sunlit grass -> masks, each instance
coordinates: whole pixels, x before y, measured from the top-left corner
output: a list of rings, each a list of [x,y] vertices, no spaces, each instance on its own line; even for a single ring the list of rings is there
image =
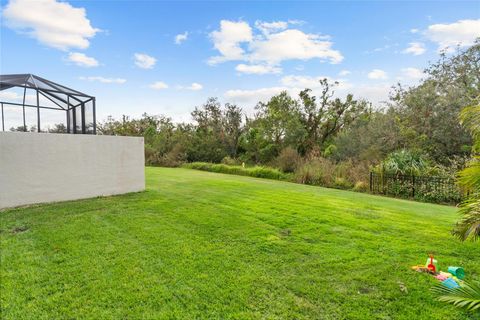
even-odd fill
[[[425,262],[428,253],[434,251],[443,270],[449,265],[462,265],[470,278],[480,278],[480,247],[473,243],[460,243],[449,234],[457,217],[455,208],[380,197],[363,194],[276,181],[182,169],[147,168],[147,191],[129,195],[43,205],[0,212],[1,248],[0,283],[1,314],[4,319],[172,319],[214,318],[259,319],[461,319],[469,316],[449,305],[436,301],[429,288],[437,281],[429,276],[411,271],[409,266]]]

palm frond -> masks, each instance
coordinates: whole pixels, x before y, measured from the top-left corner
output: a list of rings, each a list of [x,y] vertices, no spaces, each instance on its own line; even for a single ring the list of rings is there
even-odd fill
[[[453,231],[453,234],[463,241],[467,240],[470,237],[473,241],[480,239],[480,193],[476,193],[478,194],[474,194],[461,204],[459,208],[459,212],[462,216],[462,218],[456,225]]]
[[[466,168],[459,173],[458,178],[459,185],[466,191],[471,193],[466,201],[461,204],[459,208],[459,213],[463,216],[452,232],[463,241],[470,238],[474,241],[480,239],[480,150],[480,105],[465,107],[460,114],[460,121],[471,133],[474,141],[473,152],[473,158]]]
[[[480,310],[480,285],[477,283],[469,282],[464,282],[460,287],[451,289],[439,283],[431,289],[438,295],[437,300],[452,304],[460,308],[464,308],[470,311],[476,311]]]
[[[459,172],[458,177],[458,182],[462,188],[467,191],[476,190],[480,190],[480,156],[475,156],[469,163],[466,168]]]
[[[480,152],[480,104],[475,106],[470,106],[466,107],[461,111],[460,116],[460,120],[461,124],[471,132],[474,141],[473,148],[473,152]]]

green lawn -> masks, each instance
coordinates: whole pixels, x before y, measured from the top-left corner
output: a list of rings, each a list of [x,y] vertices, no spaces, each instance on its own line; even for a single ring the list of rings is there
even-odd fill
[[[147,191],[128,195],[43,205],[0,212],[1,260],[1,314],[4,319],[278,319],[454,319],[475,318],[434,300],[429,290],[436,280],[429,276],[411,271],[410,266],[425,262],[428,251],[434,251],[443,269],[450,265],[462,265],[470,278],[480,279],[480,247],[478,243],[461,243],[450,236],[450,229],[457,218],[455,208],[407,201],[283,182],[181,169],[147,168]]]

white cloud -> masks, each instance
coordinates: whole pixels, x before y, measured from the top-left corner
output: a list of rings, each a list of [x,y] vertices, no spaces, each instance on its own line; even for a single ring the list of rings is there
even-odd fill
[[[96,67],[100,64],[99,63],[95,58],[87,56],[86,54],[77,52],[70,52],[67,58],[67,60],[74,63],[79,66],[88,68],[91,67]]]
[[[409,42],[409,47],[408,47],[404,50],[401,52],[407,54],[420,55],[426,52],[426,49],[423,43],[417,42],[411,42],[410,44]]]
[[[280,81],[282,85],[294,89],[298,91],[302,90],[306,88],[313,89],[321,88],[320,80],[326,79],[333,83],[334,82],[338,83],[335,88],[341,90],[350,88],[351,84],[346,81],[347,80],[334,79],[324,76],[318,76],[314,77],[308,76],[289,75],[282,77]]]
[[[275,22],[256,22],[256,27],[263,31],[259,34],[254,35],[252,29],[248,23],[242,21],[238,22],[222,20],[219,31],[214,31],[210,35],[215,47],[221,55],[212,57],[209,60],[210,65],[232,60],[247,61],[256,64],[260,63],[272,65],[277,65],[286,60],[308,60],[316,58],[334,63],[338,63],[342,61],[343,57],[339,51],[332,49],[333,43],[328,40],[329,36],[314,34],[308,34],[296,29],[288,29],[288,23],[279,21]],[[240,45],[246,43],[245,49]]]
[[[231,60],[243,60],[244,51],[240,45],[243,42],[250,42],[253,38],[252,30],[248,23],[241,21],[237,22],[233,21],[223,20],[220,23],[220,31],[213,31],[210,35],[215,47],[220,53],[222,55],[209,58],[209,64],[215,64]]]
[[[253,65],[240,64],[235,67],[237,72],[248,74],[257,74],[261,75],[266,74],[277,74],[282,72],[281,68],[270,65],[259,65],[261,64]]]
[[[198,83],[195,82],[190,85],[191,86],[186,87],[186,89],[194,91],[197,91],[203,89],[203,85],[202,85]]]
[[[380,69],[375,69],[368,73],[368,78],[371,79],[377,79],[375,80],[382,79],[387,79],[388,77],[386,72]]]
[[[188,86],[184,86],[178,85],[177,84],[176,89],[181,90],[185,90],[198,91],[203,89],[203,85],[199,83],[193,82],[192,84]]]
[[[278,94],[283,91],[288,90],[288,88],[284,87],[272,87],[268,88],[264,88],[249,90],[229,90],[225,92],[224,97],[231,100],[235,103],[241,103],[253,105],[260,101],[267,101],[274,95]]]
[[[270,87],[266,87],[249,89],[232,89],[225,92],[223,96],[226,100],[240,104],[248,114],[253,114],[255,105],[260,101],[264,102],[268,101],[271,97],[285,91],[292,97],[297,98],[300,91],[306,88],[311,89],[314,96],[320,96],[322,88],[319,81],[326,78],[330,83],[337,82],[332,88],[335,97],[343,98],[348,94],[353,94],[355,99],[365,99],[373,103],[374,106],[382,106],[389,98],[389,93],[391,89],[391,84],[386,82],[375,83],[373,84],[353,83],[344,79],[337,79],[324,76],[286,75],[279,80],[278,84]],[[378,79],[387,78],[386,74],[383,70],[375,69],[371,71]],[[404,75],[414,77],[418,76],[418,72],[412,68],[405,68]],[[343,75],[349,74],[344,72]]]
[[[307,76],[295,76],[291,75],[283,77],[280,81],[292,96],[297,97],[300,91],[306,88],[312,89],[312,94],[319,96],[321,93],[321,87],[319,80],[326,78],[331,83],[335,82],[339,83],[331,89],[335,92],[334,96],[342,98],[351,93],[353,94],[355,99],[366,99],[376,105],[388,100],[388,94],[391,88],[391,85],[386,83],[382,83],[371,85],[352,83],[346,80],[329,78],[324,76],[311,77]]]
[[[11,102],[19,102],[21,103],[23,99],[23,94],[22,96],[16,92],[10,91],[0,91],[0,99],[4,101]]]
[[[5,91],[0,91],[0,100],[5,101],[3,102],[23,103],[23,99],[24,95],[22,90],[18,91],[13,91],[3,90]],[[28,90],[25,95],[25,102],[26,104],[35,105],[37,104],[36,98],[36,94],[28,93]],[[13,106],[13,110],[18,110],[18,106]],[[42,100],[43,98],[44,97],[40,96],[41,101],[40,104],[42,104]]]
[[[420,30],[416,28],[412,28],[411,30],[410,28],[410,32],[414,34],[418,33],[419,31]]]
[[[316,76],[316,77],[296,75],[288,75],[281,78],[278,86],[269,87],[254,89],[240,90],[242,89],[229,90],[224,93],[224,97],[232,102],[241,104],[246,107],[247,110],[252,109],[259,101],[266,102],[273,96],[283,91],[285,91],[293,97],[297,98],[300,91],[307,88],[312,89],[314,95],[319,95],[321,86],[319,81],[326,78],[331,82],[337,81],[339,83],[333,88],[336,93],[336,96],[342,96],[354,87],[349,81],[332,79],[324,76]]]
[[[151,89],[158,90],[167,89],[169,87],[166,83],[161,81],[158,81],[153,83],[149,86]]]
[[[358,85],[354,85],[347,91],[353,94],[355,99],[365,99],[373,103],[374,106],[378,106],[384,104],[384,102],[388,101],[389,97],[389,93],[391,90],[391,84],[382,83],[384,84],[367,85],[363,84]]]
[[[341,76],[346,76],[352,73],[350,72],[352,71],[346,70],[341,70],[338,75]]]
[[[189,34],[186,30],[185,32],[181,34],[177,34],[175,37],[175,44],[180,44],[188,39],[188,34]]]
[[[410,79],[415,79],[413,80],[421,79],[424,75],[423,71],[419,69],[411,67],[407,67],[409,68],[405,68],[401,69],[402,75],[407,78]]]
[[[438,44],[438,49],[441,50],[450,47],[451,50],[458,45],[463,47],[472,45],[477,37],[480,37],[480,19],[476,20],[462,20],[449,24],[435,24],[429,26],[425,33],[427,37],[430,40]]]
[[[135,53],[134,55],[135,65],[143,69],[152,69],[156,63],[157,59],[144,53]]]
[[[20,32],[25,33],[36,39],[41,43],[51,47],[63,50],[67,50],[71,48],[85,49],[89,47],[89,39],[93,37],[100,30],[93,27],[86,15],[86,10],[83,8],[76,8],[65,2],[58,2],[54,0],[12,0],[4,7],[2,15],[5,20],[5,24],[10,28]]]
[[[276,32],[287,29],[289,23],[285,21],[281,21],[267,22],[257,20],[255,23],[255,27],[261,31],[262,33],[267,34],[272,32]]]
[[[94,82],[108,83],[123,84],[126,82],[126,79],[120,78],[107,78],[100,76],[90,76],[86,77],[81,77],[78,79],[83,80]]]
[[[324,60],[328,60],[332,63],[338,63],[342,61],[343,57],[339,51],[332,49],[332,42],[323,40],[322,36],[314,34],[308,34],[296,29],[289,29],[279,32],[266,35],[264,39],[255,40],[250,44],[251,52],[248,58],[252,61],[263,61],[272,64],[276,64],[286,60],[291,60],[295,59],[302,60],[307,60],[317,58]]]

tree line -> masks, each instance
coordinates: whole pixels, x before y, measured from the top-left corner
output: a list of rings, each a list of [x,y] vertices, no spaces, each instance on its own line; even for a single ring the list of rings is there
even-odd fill
[[[389,100],[386,106],[379,107],[364,99],[358,99],[351,94],[341,97],[334,95],[338,83],[324,79],[320,81],[320,93],[317,97],[308,87],[292,97],[286,91],[273,96],[266,102],[258,102],[253,115],[247,115],[240,106],[228,103],[222,105],[217,98],[209,98],[203,105],[195,107],[191,114],[193,122],[175,123],[166,116],[145,114],[137,119],[124,116],[120,119],[109,118],[96,126],[100,135],[116,135],[143,136],[145,143],[145,159],[147,165],[176,166],[191,163],[189,167],[240,172],[248,175],[286,179],[297,182],[361,191],[367,191],[369,171],[408,175],[431,175],[458,178],[459,192],[469,195],[459,207],[463,217],[454,229],[454,234],[463,240],[468,238],[479,239],[480,233],[480,39],[467,49],[458,48],[454,53],[442,52],[436,62],[430,63],[424,71],[424,78],[415,86],[405,86],[399,83],[391,88]],[[433,201],[442,202],[442,195],[431,192],[428,196]],[[60,124],[48,130],[52,132],[65,132],[65,126]],[[25,130],[21,127],[10,130]],[[254,165],[263,167],[247,168]]]
[[[295,165],[282,164],[282,156],[297,159],[325,158],[335,163],[344,161],[363,162],[374,166],[396,151],[404,150],[427,161],[432,167],[439,166],[445,168],[462,166],[471,153],[472,135],[459,123],[459,112],[466,106],[475,104],[480,94],[480,42],[476,44],[464,50],[457,49],[456,54],[441,53],[440,58],[425,69],[425,77],[417,86],[405,87],[399,84],[392,88],[387,106],[380,108],[363,99],[356,99],[351,93],[342,98],[334,96],[337,83],[324,79],[320,81],[320,96],[315,96],[310,89],[303,90],[294,98],[285,91],[270,98],[268,102],[258,102],[253,116],[246,115],[240,106],[228,103],[223,105],[215,98],[210,98],[201,106],[196,107],[191,114],[193,122],[176,124],[168,117],[144,114],[140,119],[133,119],[126,116],[118,120],[110,117],[98,126],[100,133],[110,135],[129,135],[145,137],[146,164],[155,165],[175,166],[185,162],[215,162],[258,164],[273,166],[282,166],[287,170],[294,170]]]

